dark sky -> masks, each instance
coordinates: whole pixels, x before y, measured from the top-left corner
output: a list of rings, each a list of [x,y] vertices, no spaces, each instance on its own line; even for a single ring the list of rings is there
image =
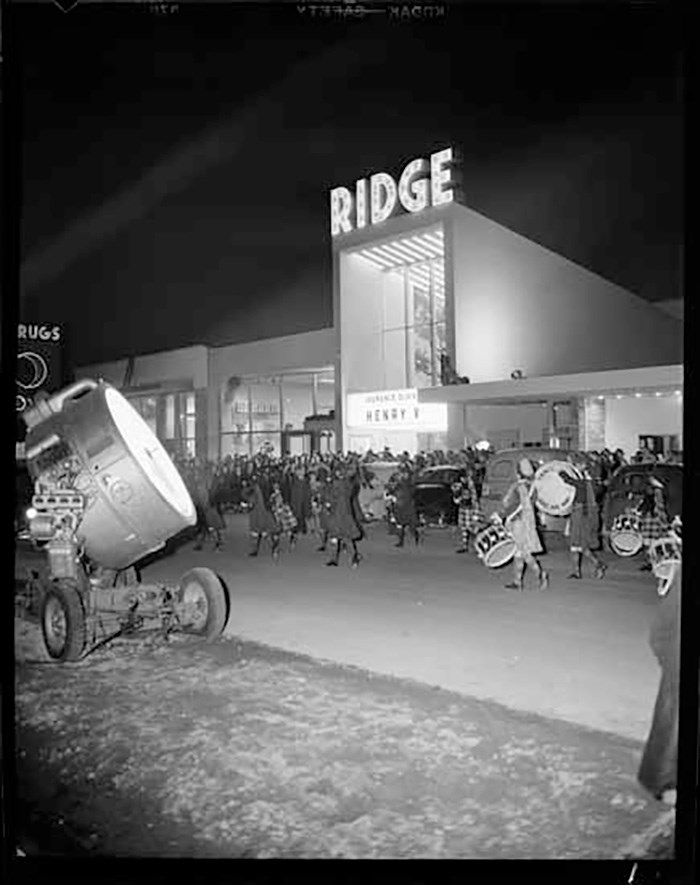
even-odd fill
[[[431,22],[398,23],[381,14],[364,21],[321,20],[297,14],[295,5],[182,7],[180,13],[158,17],[132,4],[118,7],[80,6],[65,15],[48,6],[17,10],[17,41],[23,112],[23,310],[33,318],[67,323],[77,364],[197,343],[218,344],[313,329],[332,323],[328,189],[381,169],[397,174],[406,161],[450,144],[462,150],[465,204],[650,300],[680,298],[683,176],[679,22],[659,6],[469,6]]]

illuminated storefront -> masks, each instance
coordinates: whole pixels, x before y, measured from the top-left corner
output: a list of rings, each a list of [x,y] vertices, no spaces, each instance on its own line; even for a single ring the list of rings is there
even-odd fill
[[[675,392],[682,389],[682,323],[627,291],[456,202],[457,184],[456,155],[448,148],[406,163],[397,180],[383,172],[357,181],[354,187],[336,187],[329,193],[337,347],[336,370],[336,411],[342,448],[409,450],[459,448],[486,439],[494,446],[619,447],[636,450],[641,436],[664,437],[663,447],[682,446],[681,400]],[[365,396],[380,398],[409,389],[421,408],[410,429],[391,419],[372,423],[357,405]],[[444,426],[438,427],[423,407],[442,404]],[[574,378],[592,373],[599,378],[591,389]],[[624,382],[607,376],[616,369],[633,372]],[[655,369],[641,384],[634,377],[634,370]],[[653,416],[639,404],[648,395],[653,403]],[[624,410],[619,398],[630,395],[635,402]],[[549,377],[562,383],[541,386]],[[600,419],[602,405],[607,405],[607,418]],[[497,396],[487,388],[498,385]]]

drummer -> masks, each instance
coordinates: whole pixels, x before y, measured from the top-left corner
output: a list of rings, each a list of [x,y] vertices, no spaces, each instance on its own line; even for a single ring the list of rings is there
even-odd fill
[[[669,534],[669,520],[663,491],[665,486],[656,476],[650,476],[638,509],[640,520],[640,530],[646,556],[646,560],[639,570],[650,571],[652,568],[648,553],[651,545],[654,541]]]
[[[582,579],[581,564],[583,555],[594,565],[594,576],[598,579],[604,578],[608,566],[592,551],[599,545],[599,513],[592,479],[584,459],[570,453],[567,460],[575,468],[580,476],[572,476],[564,470],[559,471],[559,475],[564,482],[575,488],[575,495],[569,520],[569,540],[572,571],[567,577],[571,579]]]
[[[515,541],[516,549],[513,563],[514,569],[512,581],[505,585],[505,589],[520,591],[524,589],[523,579],[526,567],[531,566],[538,576],[540,590],[546,590],[549,584],[549,577],[535,556],[544,551],[537,531],[537,522],[533,500],[536,493],[533,484],[535,470],[528,458],[523,458],[518,465],[518,477],[505,494],[498,517],[502,520],[506,513],[505,525]]]

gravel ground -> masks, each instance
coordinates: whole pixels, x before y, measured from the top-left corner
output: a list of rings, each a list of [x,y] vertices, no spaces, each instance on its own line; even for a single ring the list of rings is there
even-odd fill
[[[668,857],[672,849],[673,815],[646,796],[634,779],[642,744],[623,737],[512,710],[498,704],[304,657],[231,637],[208,646],[187,638],[123,640],[101,650],[79,664],[58,666],[45,661],[37,625],[16,620],[16,699],[20,843],[26,852],[120,856],[264,858],[371,858],[568,859]]]

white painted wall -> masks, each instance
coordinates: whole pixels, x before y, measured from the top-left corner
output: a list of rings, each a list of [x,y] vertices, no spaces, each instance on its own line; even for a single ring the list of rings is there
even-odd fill
[[[516,406],[480,405],[465,406],[465,435],[471,444],[489,438],[490,432],[516,429],[520,430],[520,443],[542,443],[548,424],[547,408],[538,404],[524,404]]]
[[[660,397],[646,396],[640,398],[626,397],[618,400],[614,397],[606,397],[605,439],[607,447],[611,449],[621,448],[629,456],[637,452],[639,435],[663,435],[678,434],[682,450],[682,441],[683,399],[674,395]]]
[[[185,348],[145,355],[139,355],[135,357],[133,373],[129,386],[142,386],[169,381],[191,380],[195,389],[203,389],[207,387],[208,377],[208,356],[206,347],[199,345]],[[94,364],[76,369],[76,378],[101,378],[117,387],[123,386],[127,363],[127,359],[106,363]]]
[[[271,375],[333,366],[335,360],[336,346],[335,332],[333,327],[300,334],[214,348],[210,349],[210,384],[218,388],[232,376],[259,375]]]
[[[453,224],[453,252],[456,342],[455,369],[475,382],[508,379],[513,369],[520,369],[529,377],[682,363],[683,330],[680,322],[632,294],[568,260],[462,206],[456,206]]]

